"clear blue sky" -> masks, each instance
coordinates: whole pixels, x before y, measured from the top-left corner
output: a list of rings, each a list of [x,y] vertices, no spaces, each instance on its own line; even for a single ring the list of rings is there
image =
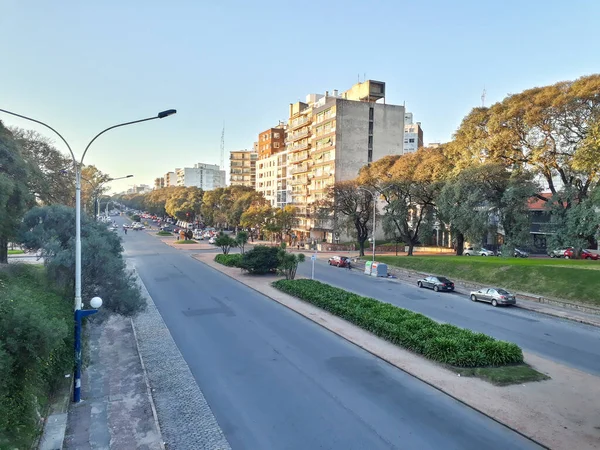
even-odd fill
[[[600,1],[594,0],[555,1],[551,0],[453,1],[442,0],[338,1],[287,1],[115,0],[89,1],[3,0],[0,4],[0,107],[44,120],[62,133],[78,153],[99,130],[116,123],[146,117],[164,109],[177,108],[177,116],[112,131],[95,143],[85,161],[116,177],[133,172],[136,183],[150,184],[166,171],[200,162],[218,163],[222,123],[226,123],[226,151],[251,147],[259,132],[287,117],[289,103],[303,99],[307,93],[347,89],[361,76],[386,82],[388,103],[405,104],[424,128],[425,142],[448,141],[466,113],[479,103],[484,86],[488,105],[523,89],[600,72]],[[0,114],[5,124],[31,127],[28,122]],[[114,190],[125,189],[132,179],[113,183]]]

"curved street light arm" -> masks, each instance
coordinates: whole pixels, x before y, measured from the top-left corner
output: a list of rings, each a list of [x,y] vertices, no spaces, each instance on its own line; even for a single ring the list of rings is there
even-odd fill
[[[73,163],[74,163],[76,172],[78,171],[77,161],[73,151],[67,141],[63,137],[60,133],[50,126],[40,121],[26,116],[2,109],[0,111],[8,114],[28,120],[39,124],[49,129],[55,133],[64,143],[67,147],[72,157]]]
[[[85,149],[81,158],[80,164],[83,165],[83,161],[89,148],[94,141],[103,134],[108,131],[116,128],[124,126],[143,122],[157,119],[160,117],[156,116],[157,117],[153,117],[142,119],[114,125],[105,129],[96,135],[88,144]]]

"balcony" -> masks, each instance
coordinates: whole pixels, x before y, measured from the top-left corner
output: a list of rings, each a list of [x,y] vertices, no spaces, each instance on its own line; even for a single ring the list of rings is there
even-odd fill
[[[329,178],[334,176],[334,173],[332,172],[330,173],[322,173],[318,175],[313,173],[312,180],[321,180]]]
[[[308,148],[310,144],[307,141],[306,143],[298,145],[292,145],[288,146],[288,149],[291,153],[292,152],[303,150]]]
[[[295,174],[303,173],[309,171],[312,165],[313,164],[306,163],[304,164],[297,165],[291,168],[290,172],[292,175]]]
[[[313,119],[305,118],[301,120],[299,120],[294,124],[293,125],[294,120],[290,121],[289,120],[288,131],[290,131],[294,130],[311,123]]]
[[[308,128],[307,128],[303,130],[298,132],[299,133],[288,134],[287,139],[288,142],[297,140],[306,136],[310,133],[309,132]]]
[[[292,179],[291,184],[293,186],[295,186],[308,185],[309,181],[307,177],[303,177],[303,178]]]
[[[311,156],[307,153],[302,156],[297,155],[293,158],[288,159],[288,163],[292,164],[296,164],[309,159],[310,157]]]

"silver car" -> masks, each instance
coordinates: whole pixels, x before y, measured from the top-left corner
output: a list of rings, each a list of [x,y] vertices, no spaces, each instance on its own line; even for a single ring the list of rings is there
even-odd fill
[[[499,305],[516,305],[516,299],[515,295],[503,289],[499,288],[484,288],[477,291],[472,291],[470,295],[470,299],[474,302],[480,301],[484,301],[490,303],[495,307]]]

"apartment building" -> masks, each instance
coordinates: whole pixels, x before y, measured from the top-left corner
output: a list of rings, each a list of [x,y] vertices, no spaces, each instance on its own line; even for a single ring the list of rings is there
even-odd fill
[[[258,159],[266,158],[285,149],[285,128],[281,125],[280,127],[272,128],[266,130],[259,134],[258,145]]]
[[[256,182],[256,163],[258,156],[257,152],[248,150],[242,150],[238,151],[230,151],[230,184],[250,187],[255,188]]]
[[[219,165],[198,163],[191,168],[186,168],[176,169],[176,185],[188,187],[195,186],[200,188],[205,191],[213,190],[218,188],[225,187],[226,183],[226,172],[220,169]]]
[[[413,123],[413,113],[406,113],[405,115],[404,128],[404,140],[403,153],[413,153],[419,148],[424,146],[423,133],[421,126],[421,122]]]
[[[164,180],[164,187],[169,187],[178,185],[177,184],[177,176],[175,171],[170,171],[172,172],[168,172],[163,176]],[[175,170],[180,170],[178,169],[177,169]]]
[[[338,231],[334,220],[318,220],[315,214],[315,204],[326,197],[330,186],[337,182],[354,179],[362,167],[387,155],[403,154],[405,107],[398,105],[385,104],[385,82],[367,80],[340,94],[337,90],[323,94],[309,94],[304,102],[290,103],[286,143],[292,195],[292,203],[296,208],[299,220],[294,230],[299,239],[305,241],[311,240],[333,242]]]
[[[285,148],[281,151],[258,159],[256,167],[256,191],[261,192],[273,207],[282,208],[291,202],[291,187],[289,182],[288,159],[288,151]]]
[[[155,179],[154,184],[154,189],[160,189],[165,187],[165,182],[164,177],[159,177]]]

